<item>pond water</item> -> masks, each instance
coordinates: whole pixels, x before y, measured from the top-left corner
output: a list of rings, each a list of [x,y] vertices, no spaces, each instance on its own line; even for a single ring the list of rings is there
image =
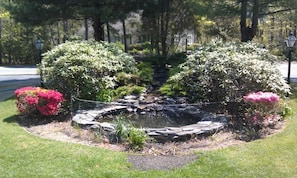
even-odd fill
[[[187,125],[194,124],[201,120],[201,118],[199,118],[189,115],[185,115],[177,117],[170,116],[168,115],[164,112],[154,112],[152,113],[141,114],[137,113],[122,113],[119,115],[109,115],[99,119],[99,122],[114,122],[117,117],[124,117],[127,121],[132,123],[134,127],[143,128],[153,128],[174,127],[178,127]]]

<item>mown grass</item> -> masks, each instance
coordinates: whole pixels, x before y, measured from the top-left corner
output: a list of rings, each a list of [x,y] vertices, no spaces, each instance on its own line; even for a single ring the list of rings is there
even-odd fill
[[[34,136],[26,132],[14,121],[17,114],[14,98],[6,101],[0,102],[0,177],[103,177],[201,177],[269,177],[273,178],[278,177],[297,177],[297,112],[287,121],[286,128],[280,133],[265,139],[259,140],[242,145],[219,150],[198,152],[198,159],[194,162],[184,167],[169,171],[139,171],[133,170],[127,160],[127,154],[123,153],[115,152],[104,149],[76,144],[66,143],[48,140]],[[293,99],[290,104],[295,112],[297,109],[297,99]]]

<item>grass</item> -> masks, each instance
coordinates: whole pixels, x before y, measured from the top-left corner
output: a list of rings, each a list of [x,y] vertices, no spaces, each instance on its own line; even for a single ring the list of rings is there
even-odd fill
[[[294,113],[293,117],[287,121],[286,129],[280,133],[265,139],[259,140],[238,146],[212,151],[197,152],[199,158],[194,162],[181,168],[170,171],[138,171],[131,169],[131,165],[127,161],[127,154],[115,152],[104,149],[76,144],[66,143],[48,140],[31,135],[22,129],[15,121],[16,114],[15,99],[10,99],[0,103],[0,177],[94,177],[186,177],[265,177],[269,177],[273,178],[278,177],[286,178],[297,177],[297,113]],[[297,111],[297,99],[292,99],[291,104],[293,110]]]

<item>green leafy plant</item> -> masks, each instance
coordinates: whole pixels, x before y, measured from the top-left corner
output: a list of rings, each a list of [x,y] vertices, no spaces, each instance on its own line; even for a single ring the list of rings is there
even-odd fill
[[[143,130],[132,127],[131,127],[129,131],[129,140],[131,148],[136,149],[134,150],[139,150],[143,148],[144,144],[146,143],[147,137],[146,133]]]
[[[289,102],[288,98],[283,98],[285,99],[281,99],[278,105],[280,112],[280,116],[281,114],[282,118],[287,118],[293,115],[293,110],[288,103],[289,103]]]
[[[285,103],[283,105],[282,103],[282,107],[281,105],[282,109],[281,115],[283,118],[287,118],[293,114],[292,108],[290,107]]]
[[[118,86],[131,85],[138,85],[136,84],[140,83],[140,81],[139,76],[135,74],[131,74],[123,72],[118,73],[116,74],[116,78],[118,85]]]
[[[153,79],[153,75],[154,73],[152,63],[148,62],[142,62],[137,65],[138,71],[138,73],[137,73],[139,77],[140,81],[141,82],[145,84],[149,84],[152,83]]]
[[[174,82],[167,82],[161,86],[159,90],[163,95],[174,97],[177,96],[186,96],[186,92],[183,91],[183,89],[178,83]]]
[[[145,43],[141,43],[133,44],[129,45],[128,49],[129,53],[142,55],[146,55],[150,54],[151,48],[151,43],[149,42],[143,42]]]
[[[115,122],[115,141],[118,143],[125,142],[123,141],[128,141],[130,145],[131,148],[137,150],[142,149],[147,139],[148,138],[146,134],[143,130],[133,127],[133,125],[128,122],[126,118],[122,115],[118,116],[117,115]]]
[[[114,94],[114,90],[112,88],[108,87],[107,88],[104,84],[106,83],[103,82],[101,83],[99,88],[102,88],[102,90],[99,90],[96,96],[96,100],[100,101],[104,101],[111,102],[113,98]]]
[[[130,123],[128,123],[126,119],[121,115],[119,116],[117,116],[115,122],[115,139],[117,143],[122,142],[122,141],[127,139],[128,138]]]
[[[59,112],[61,108],[62,104],[64,100],[63,95],[59,92],[52,90],[47,90],[42,88],[36,87],[25,87],[18,89],[15,91],[15,95],[17,100],[17,107],[19,112],[30,115],[39,114],[46,116],[57,115]]]
[[[128,95],[132,94],[137,95],[142,94],[145,89],[145,87],[139,86],[120,86],[122,87],[118,87],[115,91],[115,97],[117,98],[121,98]]]

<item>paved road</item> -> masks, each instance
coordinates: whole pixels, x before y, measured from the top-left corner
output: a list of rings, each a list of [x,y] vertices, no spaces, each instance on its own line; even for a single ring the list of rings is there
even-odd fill
[[[283,76],[283,77],[287,79],[288,77],[288,62],[282,62],[276,65],[276,66],[281,72]],[[296,63],[295,61],[291,63],[291,71],[290,78],[291,82],[297,83],[297,61]]]
[[[3,67],[5,66],[0,66],[0,76],[6,76],[13,75],[11,76],[20,75],[35,75],[37,74],[37,70],[36,66],[7,66]]]
[[[37,72],[36,66],[22,66],[4,67],[0,66],[0,101],[1,101],[8,98],[12,96],[15,90],[15,89],[26,86],[39,86],[40,84],[40,80],[39,76]],[[281,72],[285,79],[286,77],[287,79],[288,69],[288,64],[287,62],[284,62],[277,64],[277,67]],[[297,62],[293,62],[291,66],[291,81],[297,83]]]
[[[18,88],[26,86],[39,86],[40,84],[40,78],[38,74],[37,75],[37,70],[35,66],[30,66],[22,67],[24,66],[4,67],[0,66],[0,101],[4,100],[12,96],[15,90]]]

